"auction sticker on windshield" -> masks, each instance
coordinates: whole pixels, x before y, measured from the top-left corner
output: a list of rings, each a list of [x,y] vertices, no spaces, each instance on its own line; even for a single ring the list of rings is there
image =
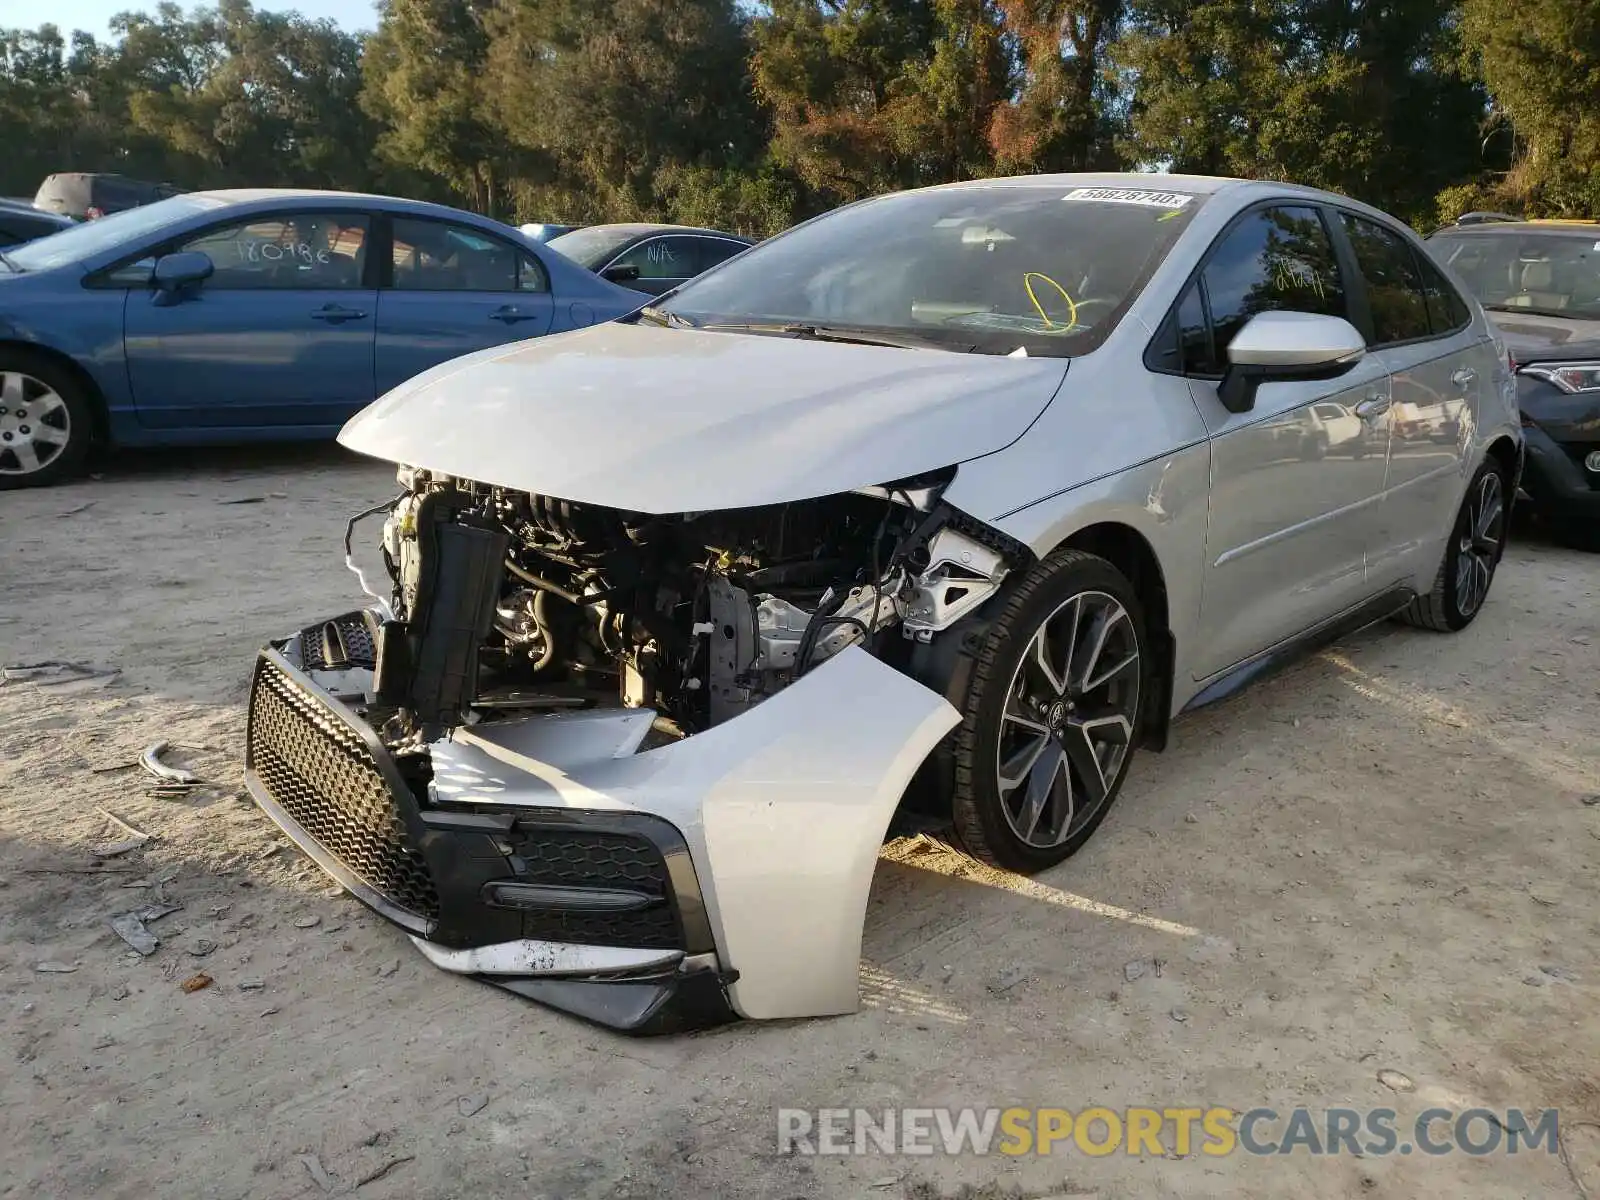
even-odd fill
[[[1188,205],[1194,198],[1192,194],[1158,191],[1103,187],[1084,187],[1074,189],[1061,198],[1066,201],[1088,201],[1132,204],[1167,209],[1180,209]]]

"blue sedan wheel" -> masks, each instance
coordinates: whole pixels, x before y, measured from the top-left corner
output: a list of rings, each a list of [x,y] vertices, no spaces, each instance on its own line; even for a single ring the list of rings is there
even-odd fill
[[[28,355],[0,355],[0,489],[45,485],[75,473],[87,451],[92,435],[90,415],[77,381],[54,364]]]

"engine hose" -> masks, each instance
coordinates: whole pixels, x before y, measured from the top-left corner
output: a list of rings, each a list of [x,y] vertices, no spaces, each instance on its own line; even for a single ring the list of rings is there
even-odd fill
[[[555,596],[577,607],[591,606],[605,602],[622,589],[608,589],[580,596],[523,568],[508,558],[505,564],[508,571],[518,579],[542,591]]]

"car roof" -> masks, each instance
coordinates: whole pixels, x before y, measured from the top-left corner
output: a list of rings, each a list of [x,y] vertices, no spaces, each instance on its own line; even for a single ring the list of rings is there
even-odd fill
[[[676,233],[717,237],[748,242],[753,240],[742,235],[709,228],[666,223],[630,222],[618,222],[574,227],[574,231],[581,230],[586,231],[605,230],[635,236],[664,233]]]
[[[1301,198],[1309,202],[1336,204],[1392,221],[1399,219],[1368,204],[1339,193],[1292,183],[1236,177],[1142,172],[1070,172],[1060,173],[984,178],[934,185],[918,191],[977,189],[1004,187],[1109,187],[1210,196],[1226,194],[1244,205],[1260,199]]]
[[[1449,225],[1434,231],[1429,237],[1445,234],[1469,236],[1475,237],[1507,232],[1523,235],[1557,235],[1579,233],[1587,230],[1600,236],[1600,222],[1583,219],[1538,219],[1534,220],[1493,220]]]

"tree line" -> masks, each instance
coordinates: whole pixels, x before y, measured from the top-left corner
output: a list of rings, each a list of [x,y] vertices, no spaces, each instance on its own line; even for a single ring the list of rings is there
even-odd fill
[[[185,187],[302,186],[380,191],[436,199],[515,221],[678,220],[764,236],[810,214],[880,191],[997,174],[1140,168],[1284,179],[1333,189],[1384,207],[1425,228],[1473,207],[1540,215],[1600,216],[1600,4],[1589,0],[1227,0],[382,0],[375,32],[354,35],[329,22],[254,9],[248,0],[186,10],[172,3],[115,17],[109,40],[50,26],[0,31],[0,195],[30,196],[45,175],[66,170],[113,171]]]

